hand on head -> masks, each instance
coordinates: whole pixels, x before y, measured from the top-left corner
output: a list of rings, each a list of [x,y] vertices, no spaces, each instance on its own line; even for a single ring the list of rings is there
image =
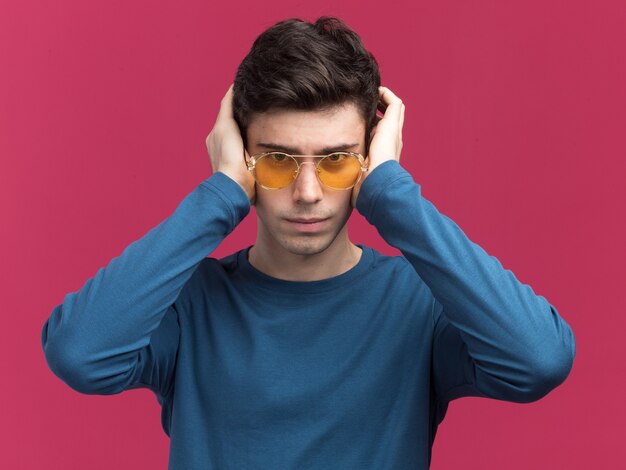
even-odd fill
[[[384,115],[376,117],[377,122],[371,132],[370,137],[369,153],[367,157],[368,165],[368,170],[360,181],[353,189],[351,202],[353,207],[356,207],[356,202],[360,188],[367,176],[378,166],[388,160],[394,160],[399,162],[402,148],[402,132],[404,117],[405,106],[400,98],[399,98],[388,88],[380,86],[379,89],[379,98],[378,109]]]
[[[253,205],[255,200],[255,181],[246,165],[246,161],[249,157],[245,149],[239,128],[234,118],[232,105],[233,97],[233,87],[232,83],[221,101],[220,109],[215,124],[206,139],[206,144],[213,172],[222,172],[238,183],[244,190]]]

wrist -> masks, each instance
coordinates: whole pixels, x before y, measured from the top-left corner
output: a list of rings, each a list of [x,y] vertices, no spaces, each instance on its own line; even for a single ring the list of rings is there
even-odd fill
[[[239,185],[246,194],[251,202],[253,201],[255,194],[255,187],[254,180],[250,175],[246,173],[242,174],[239,172],[233,172],[226,169],[217,170],[224,174]]]

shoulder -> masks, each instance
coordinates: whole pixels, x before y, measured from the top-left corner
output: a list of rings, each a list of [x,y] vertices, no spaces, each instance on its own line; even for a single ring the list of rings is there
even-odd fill
[[[243,249],[232,253],[222,258],[208,257],[202,260],[197,269],[202,273],[209,272],[230,273],[236,270],[238,266],[238,258]]]
[[[367,281],[368,291],[374,291],[383,296],[387,311],[413,312],[405,318],[413,318],[417,323],[413,324],[417,331],[423,332],[427,329],[432,327],[432,304],[434,298],[430,289],[420,276],[410,261],[403,254],[393,255],[385,255],[372,248],[373,260],[371,267],[371,275]]]
[[[389,255],[381,253],[377,249],[365,246],[363,246],[363,249],[371,250],[373,260],[372,263],[372,268],[381,271],[388,272],[393,275],[397,275],[420,278],[407,259],[402,254],[393,255]]]
[[[184,285],[178,297],[178,302],[194,298],[201,292],[221,287],[226,283],[230,283],[232,277],[238,269],[238,257],[241,250],[230,254],[222,258],[206,257],[199,262],[188,280]]]
[[[362,248],[371,250],[372,254],[372,261],[371,268],[378,279],[387,279],[398,287],[405,287],[415,289],[422,289],[431,293],[427,286],[407,258],[401,254],[391,255],[384,254],[373,248],[367,247]]]

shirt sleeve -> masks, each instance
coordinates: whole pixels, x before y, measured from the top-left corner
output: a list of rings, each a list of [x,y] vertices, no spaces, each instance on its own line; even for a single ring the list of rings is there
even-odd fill
[[[521,403],[538,400],[564,381],[571,370],[576,351],[575,341],[572,329],[544,297],[535,294],[531,287],[518,281],[513,273],[466,236],[456,223],[438,211],[433,204],[421,195],[421,186],[395,161],[388,161],[375,168],[363,183],[356,204],[357,210],[375,227],[386,242],[400,250],[432,292],[433,340],[432,373],[437,400],[444,403],[463,396],[479,396]]]
[[[66,294],[63,303],[56,306],[43,326],[41,338],[45,358],[50,369],[69,386],[83,394],[114,394],[130,388],[146,387],[165,395],[171,386],[179,335],[176,299],[200,262],[213,251],[250,211],[250,205],[247,195],[237,183],[223,173],[217,172],[201,183],[185,197],[172,214],[140,238],[129,245],[105,267],[100,268],[92,278],[88,279],[80,290]]]

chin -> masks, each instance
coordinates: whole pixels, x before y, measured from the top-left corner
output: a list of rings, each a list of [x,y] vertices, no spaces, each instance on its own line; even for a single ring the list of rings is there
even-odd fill
[[[333,240],[327,241],[308,239],[296,240],[281,244],[285,250],[292,254],[306,256],[315,255],[324,252],[331,244]]]
[[[295,255],[309,256],[318,254],[323,252],[329,248],[337,238],[338,233],[333,236],[306,236],[286,237],[279,241],[280,246],[286,251]]]

